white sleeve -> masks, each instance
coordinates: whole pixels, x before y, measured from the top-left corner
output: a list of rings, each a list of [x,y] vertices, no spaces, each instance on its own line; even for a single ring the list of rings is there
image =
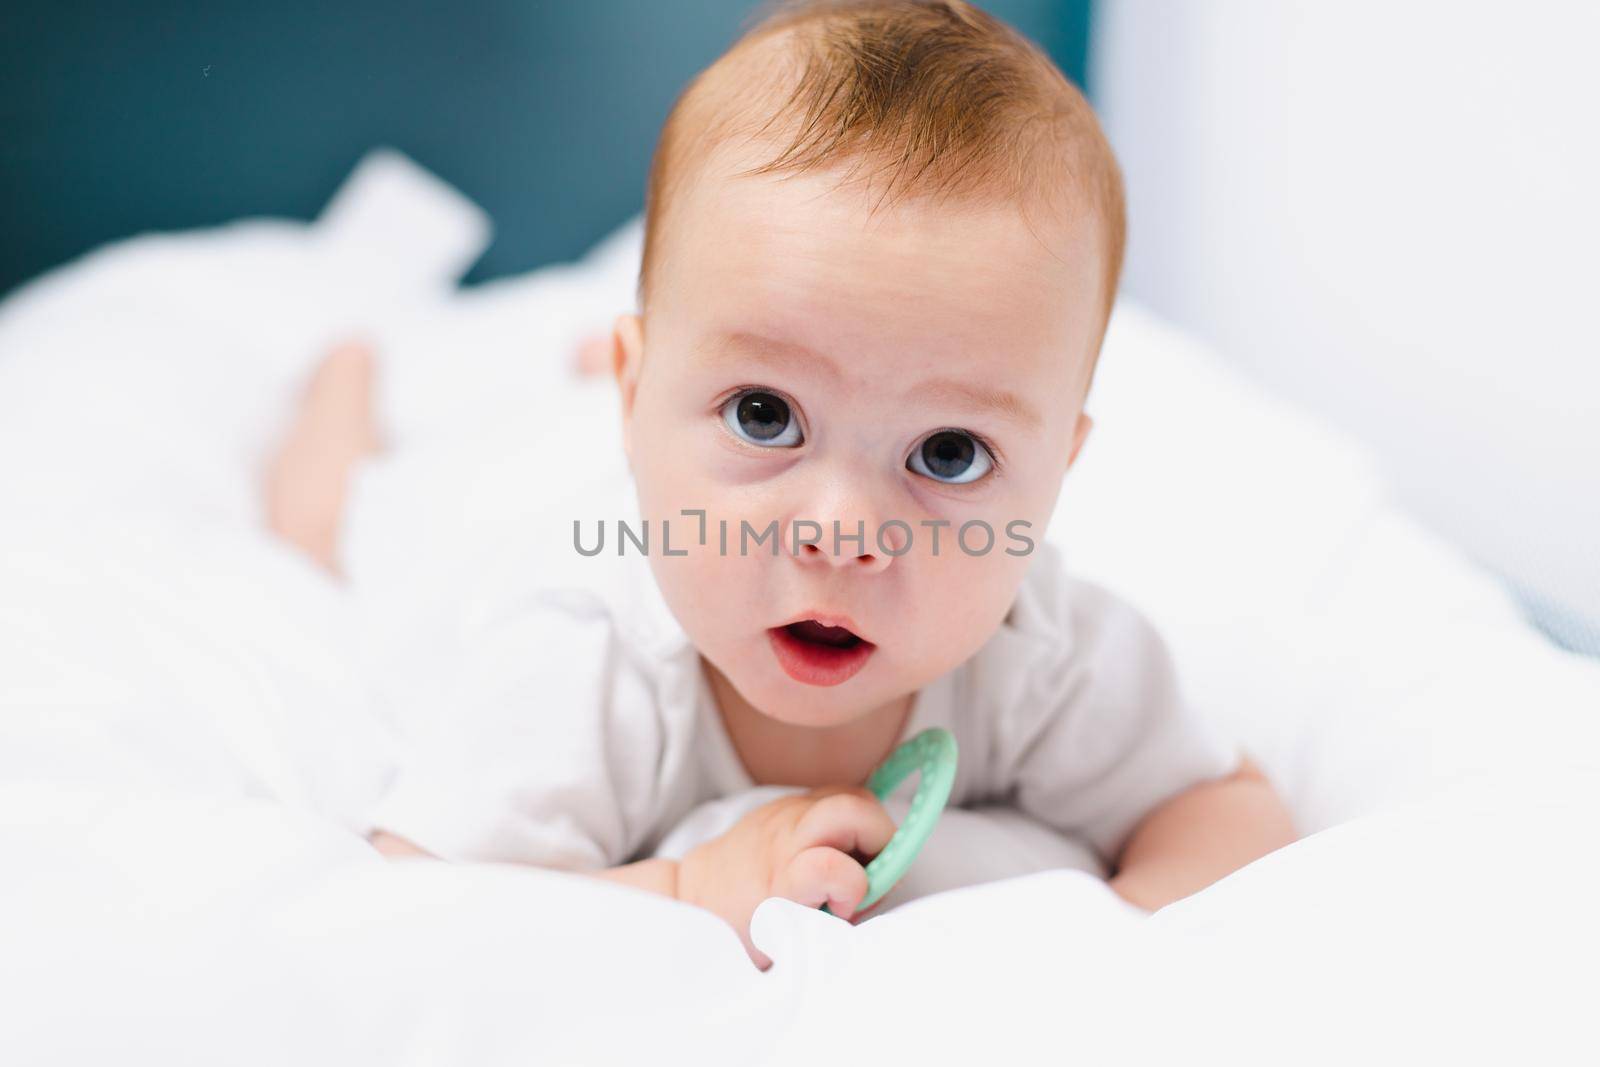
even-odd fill
[[[1238,746],[1217,731],[1184,699],[1169,650],[1152,625],[1138,611],[1097,586],[1063,578],[1048,582],[1043,614],[1066,624],[1042,630],[1033,663],[1023,667],[1028,676],[1016,690],[1022,700],[1007,714],[1012,736],[1001,739],[1001,759],[1009,764],[1017,806],[1045,823],[1088,841],[1110,864],[1141,819],[1166,799],[1195,784],[1232,773],[1241,759]]]
[[[647,672],[623,644],[599,598],[576,591],[531,594],[466,628],[462,668],[447,706],[437,709],[407,742],[397,780],[372,815],[372,823],[444,859],[517,862],[562,869],[593,869],[627,862],[644,841],[663,739],[655,691]]]

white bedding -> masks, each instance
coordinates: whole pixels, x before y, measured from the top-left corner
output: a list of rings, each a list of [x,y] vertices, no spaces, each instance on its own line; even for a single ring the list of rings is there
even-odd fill
[[[447,609],[495,546],[542,543],[541,502],[616,462],[609,393],[565,375],[571,345],[629,301],[631,230],[578,264],[456,295],[449,285],[484,235],[475,211],[394,157],[383,157],[316,226],[258,223],[128,243],[72,265],[0,308],[0,1040],[6,1062],[479,1063],[668,1061],[793,1063],[899,1055],[920,1060],[1226,1058],[1241,1061],[1591,1060],[1598,870],[1591,819],[1600,809],[1600,666],[1543,642],[1490,579],[1388,505],[1382,482],[1361,452],[1227,373],[1214,358],[1127,306],[1120,308],[1091,403],[1098,424],[1051,527],[1080,571],[1124,591],[1164,625],[1197,699],[1236,728],[1283,786],[1309,838],[1144,921],[1086,874],[1060,870],[927,897],[854,927],[776,900],[762,906],[754,936],[777,965],[758,975],[716,919],[668,902],[544,871],[379,861],[355,832],[390,771],[392,730],[425,713],[453,654]],[[375,337],[385,358],[383,412],[396,450],[362,476],[346,547],[355,580],[349,596],[257,530],[259,458],[320,350],[355,328]]]

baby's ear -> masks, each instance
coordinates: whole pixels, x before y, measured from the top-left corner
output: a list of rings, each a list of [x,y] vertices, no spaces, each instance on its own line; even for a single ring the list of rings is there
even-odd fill
[[[640,367],[642,361],[643,331],[642,319],[636,314],[627,314],[618,317],[614,324],[611,342],[612,371],[619,391],[622,419],[623,447],[631,462],[631,423]]]
[[[1093,426],[1093,418],[1086,413],[1080,412],[1074,432],[1068,463],[1068,471],[1075,462]]]

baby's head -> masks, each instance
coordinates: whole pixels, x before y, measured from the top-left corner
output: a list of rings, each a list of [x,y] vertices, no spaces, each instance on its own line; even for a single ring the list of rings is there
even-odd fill
[[[644,518],[671,521],[672,557],[654,540],[650,562],[666,601],[711,668],[712,676],[772,719],[832,727],[896,703],[971,656],[1001,625],[1091,422],[1082,410],[1120,272],[1124,221],[1117,166],[1085,100],[1038,50],[1001,23],[957,0],[863,0],[783,6],[689,85],[666,122],[650,176],[639,314],[618,320],[613,343],[628,453]],[[791,624],[807,619],[850,634]]]

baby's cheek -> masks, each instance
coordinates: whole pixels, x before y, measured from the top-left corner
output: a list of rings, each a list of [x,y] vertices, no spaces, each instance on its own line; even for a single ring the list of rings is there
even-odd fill
[[[916,584],[921,602],[912,615],[926,631],[928,646],[940,649],[943,657],[954,661],[947,665],[953,667],[976,651],[994,632],[1010,609],[1028,561],[1005,555],[999,541],[989,553],[969,557],[958,550],[948,559],[942,554]]]
[[[727,553],[723,553],[721,530],[715,516],[708,513],[704,527],[705,543],[700,543],[701,524],[695,515],[671,519],[671,551],[682,555],[654,554],[651,562],[663,595],[690,635],[699,642],[712,642],[752,626],[764,627],[770,623],[757,619],[762,582],[761,565],[771,566],[774,560],[739,554],[736,529],[728,531]]]

